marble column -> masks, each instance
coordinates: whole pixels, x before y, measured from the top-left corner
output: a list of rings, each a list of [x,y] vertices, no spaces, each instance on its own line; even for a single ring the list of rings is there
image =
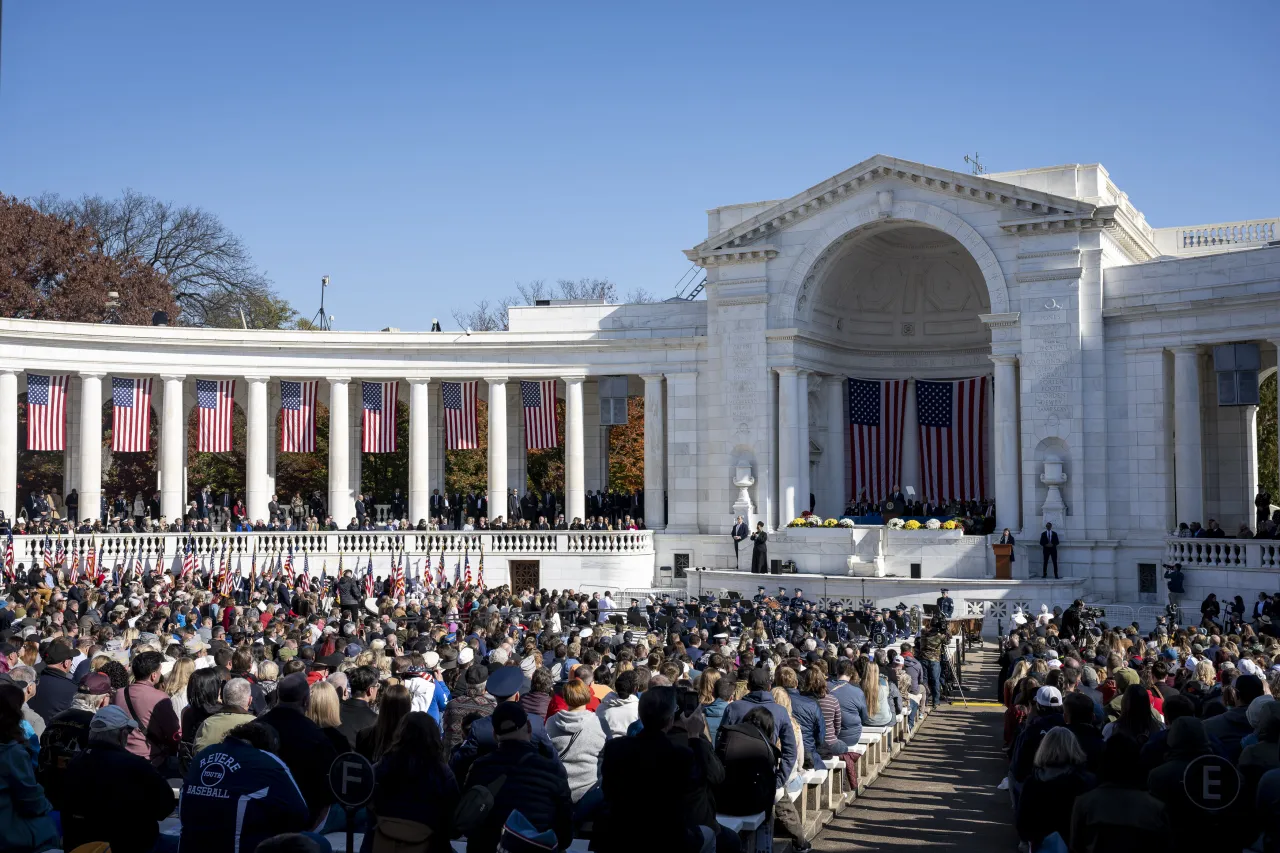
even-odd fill
[[[247,376],[246,437],[246,510],[251,520],[267,519],[270,496],[267,481],[267,390],[268,376]]]
[[[505,515],[506,504],[508,467],[507,450],[507,402],[506,391],[507,377],[485,377],[489,389],[488,405],[489,418],[487,467],[488,485],[488,518],[498,515]]]
[[[565,477],[565,502],[567,519],[585,516],[585,477],[583,376],[565,377],[565,450],[564,455]]]
[[[797,416],[799,409],[799,371],[793,367],[777,368],[779,376],[778,407],[778,460],[779,516],[777,522],[779,528],[785,527],[790,521],[797,517],[800,504],[798,497],[799,473],[797,469],[799,457],[798,443],[800,437]]]
[[[824,381],[826,395],[827,437],[822,458],[822,465],[826,475],[827,506],[820,508],[825,516],[837,517],[843,513],[850,491],[846,462],[846,444],[845,428],[848,418],[845,400],[845,378],[838,376],[828,376]]]
[[[1244,470],[1242,495],[1243,503],[1242,517],[1244,523],[1252,529],[1256,528],[1256,509],[1254,505],[1260,478],[1257,436],[1257,417],[1258,405],[1240,407],[1243,423],[1242,443],[1244,458],[1243,462]]]
[[[801,371],[798,378],[797,403],[798,448],[797,471],[798,475],[797,496],[797,509],[800,513],[810,510],[810,497],[812,493],[811,472],[810,411],[808,390],[810,371]]]
[[[278,381],[268,385],[268,415],[266,424],[267,434],[266,490],[268,494],[278,494],[276,483],[277,475],[280,440],[279,432],[279,419],[283,408]],[[279,496],[286,503],[290,503],[292,494]],[[309,502],[310,495],[302,495],[304,502]]]
[[[16,369],[0,369],[0,509],[8,520],[15,519],[17,506],[18,417],[18,379]]]
[[[354,514],[349,482],[350,470],[350,448],[348,418],[350,377],[329,377],[328,381],[330,389],[330,402],[329,459],[328,470],[329,488],[328,513],[343,530]]]
[[[667,526],[664,508],[665,478],[665,464],[663,374],[647,374],[641,376],[644,382],[644,517],[646,527],[651,530],[663,530]]]
[[[1199,357],[1195,346],[1173,347],[1174,365],[1174,435],[1175,457],[1175,500],[1177,522],[1206,522],[1204,515],[1204,497]]]
[[[697,408],[698,401],[697,372],[685,372],[665,374],[667,391],[666,410],[667,493],[668,533],[699,533],[701,528],[699,493],[699,470]]]
[[[105,373],[80,372],[81,386],[79,476],[78,493],[79,501],[78,512],[79,518],[70,519],[74,524],[85,518],[97,519],[100,513],[102,489],[102,381]]]
[[[431,476],[430,380],[426,378],[409,378],[410,396],[409,475],[408,482],[409,522],[416,525],[419,519],[427,518],[430,513]]]
[[[1007,527],[1014,531],[1020,530],[1020,468],[1018,458],[1018,432],[1019,414],[1017,402],[1017,357],[1012,355],[996,355],[990,357],[995,366],[994,375],[993,441],[997,530]]]
[[[906,394],[902,432],[902,447],[900,485],[905,495],[907,486],[913,487],[917,493],[917,498],[924,504],[929,496],[924,494],[921,468],[916,391],[916,380],[910,377],[906,384]]]
[[[186,424],[184,416],[183,393],[185,376],[169,374],[160,377],[164,384],[162,430],[161,499],[161,516],[170,523],[184,514],[183,500],[185,479],[184,452],[186,441]]]

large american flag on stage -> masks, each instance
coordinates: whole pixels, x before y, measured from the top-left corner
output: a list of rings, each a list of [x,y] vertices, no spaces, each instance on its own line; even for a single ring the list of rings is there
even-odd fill
[[[28,374],[28,423],[27,450],[65,450],[65,417],[67,382],[67,375],[60,376]]]
[[[150,450],[150,424],[152,379],[147,379],[112,377],[113,416],[112,421],[112,452],[146,452]]]
[[[441,388],[446,430],[446,446],[448,450],[473,449],[478,448],[477,421],[477,381],[467,381],[465,382],[441,382]]]
[[[872,380],[851,378],[848,382],[852,480],[852,497],[856,502],[865,492],[868,499],[878,503],[890,494],[893,486],[900,484],[907,380]]]
[[[970,379],[936,382],[918,380],[916,389],[923,485],[927,497],[944,501],[985,499],[986,460],[984,447],[987,377],[976,377]]]
[[[235,380],[210,380],[196,379],[196,391],[198,414],[198,452],[230,452],[232,448],[232,420],[234,409],[234,394]]]
[[[540,381],[521,381],[520,385],[526,438],[526,449],[532,450],[558,447],[558,441],[555,406],[556,402],[556,380],[542,380]]]
[[[362,451],[368,453],[392,453],[397,451],[397,423],[398,381],[388,382],[362,382],[363,438]]]
[[[292,381],[280,380],[282,414],[280,451],[285,452],[315,452],[315,409],[317,381]]]

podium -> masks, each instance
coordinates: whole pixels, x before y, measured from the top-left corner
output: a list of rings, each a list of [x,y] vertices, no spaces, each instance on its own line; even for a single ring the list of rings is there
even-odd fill
[[[996,559],[996,566],[995,577],[999,580],[1012,580],[1012,559],[1013,545],[996,543],[991,546]]]

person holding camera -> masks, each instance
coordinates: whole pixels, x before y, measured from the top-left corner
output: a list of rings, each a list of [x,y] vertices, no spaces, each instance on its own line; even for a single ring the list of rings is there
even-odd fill
[[[1180,563],[1175,564],[1164,564],[1165,571],[1164,577],[1167,581],[1169,603],[1176,609],[1184,592],[1184,574]]]

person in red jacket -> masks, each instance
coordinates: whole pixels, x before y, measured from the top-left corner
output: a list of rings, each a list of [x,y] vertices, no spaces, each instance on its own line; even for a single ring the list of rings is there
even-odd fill
[[[581,664],[573,669],[570,677],[579,679],[589,686],[593,683],[594,669],[590,664]],[[548,704],[545,720],[549,718],[559,711],[567,710],[568,706],[561,693],[557,691]],[[593,694],[585,709],[586,711],[594,713],[600,704],[600,699]]]

